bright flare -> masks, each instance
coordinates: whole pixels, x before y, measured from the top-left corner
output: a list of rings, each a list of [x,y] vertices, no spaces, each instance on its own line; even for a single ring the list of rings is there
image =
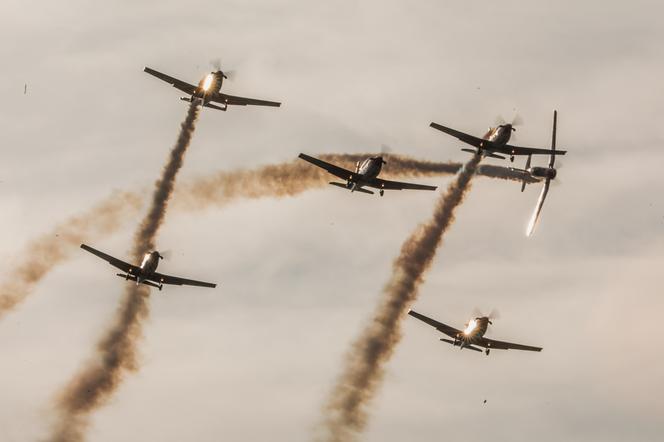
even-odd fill
[[[208,74],[205,79],[202,88],[207,92],[210,87],[214,78],[213,74]]]
[[[466,335],[469,335],[477,326],[477,322],[474,318],[473,320],[470,320],[467,325],[465,330],[462,332]]]

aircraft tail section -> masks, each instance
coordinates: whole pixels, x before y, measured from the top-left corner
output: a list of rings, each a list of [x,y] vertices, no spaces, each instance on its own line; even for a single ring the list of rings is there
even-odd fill
[[[356,187],[353,189],[355,192],[359,192],[369,194],[373,194],[375,193],[371,191],[360,187]],[[342,183],[334,182],[329,182],[329,184],[338,187],[348,190],[349,188],[346,184]]]
[[[134,275],[121,273],[118,273],[115,275],[121,277],[126,280],[136,281],[137,277]],[[162,286],[151,281],[145,280],[144,280],[139,281],[143,284],[151,286],[159,289],[160,291],[162,288]]]
[[[480,352],[482,352],[482,350],[478,348],[471,345],[465,345],[461,348],[466,349],[468,349]],[[448,343],[452,345],[459,346],[459,342],[455,343],[454,341],[449,339],[442,338],[439,340]]]
[[[505,157],[496,154],[483,150],[480,154],[484,157],[488,157],[500,159],[505,159]],[[478,151],[474,149],[464,148],[460,150],[466,152],[471,153],[477,155]]]

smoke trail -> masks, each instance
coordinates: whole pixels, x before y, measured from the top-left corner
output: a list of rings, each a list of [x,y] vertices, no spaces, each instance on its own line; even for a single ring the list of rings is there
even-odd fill
[[[142,323],[149,313],[148,301],[149,293],[147,286],[128,285],[116,315],[115,322],[97,346],[98,358],[90,362],[72,380],[64,390],[57,403],[60,415],[50,439],[54,442],[76,442],[83,441],[89,424],[89,416],[97,408],[105,403],[118,386],[126,372],[137,370],[138,366],[136,359],[136,344],[141,335]],[[182,124],[180,134],[160,179],[156,182],[151,207],[139,227],[134,238],[133,254],[136,261],[140,260],[144,253],[154,249],[155,237],[164,219],[169,200],[172,194],[177,173],[182,166],[184,154],[189,146],[199,112],[198,105],[191,103],[186,118]]]
[[[333,389],[325,410],[327,416],[323,424],[324,440],[335,442],[343,442],[355,440],[361,431],[365,429],[368,417],[367,407],[381,385],[385,367],[401,337],[401,321],[411,304],[416,298],[425,273],[430,266],[444,234],[453,222],[455,209],[462,203],[481,158],[475,155],[465,166],[449,186],[437,204],[432,217],[428,222],[419,226],[416,230],[403,244],[399,255],[393,264],[393,270],[391,279],[384,288],[384,295],[375,312],[372,321],[356,340],[346,358],[342,373]]]
[[[0,319],[28,296],[38,282],[57,265],[68,259],[81,242],[114,233],[127,218],[134,215],[140,206],[140,195],[124,192],[112,196],[84,214],[68,220],[55,227],[53,231],[30,242],[20,254],[22,259],[8,271],[8,281],[0,283]],[[301,160],[265,166],[254,169],[220,172],[185,183],[176,194],[175,202],[177,207],[184,210],[203,209],[212,205],[220,206],[241,198],[277,197],[294,196],[307,190],[324,187],[333,177],[326,172]],[[456,173],[461,167],[461,163],[420,161],[405,156],[389,155],[387,166],[380,176],[390,179],[397,179],[440,176]],[[483,165],[478,168],[476,174],[494,178],[517,181],[525,180],[530,183],[537,181],[524,173],[499,166]],[[335,154],[320,156],[325,160],[353,170],[355,163],[372,155],[370,154]],[[149,221],[145,221],[144,229],[155,230],[161,221],[158,217],[151,216]],[[152,249],[151,245],[142,244],[143,249]]]
[[[137,195],[126,192],[115,192],[109,197],[83,214],[75,216],[58,225],[49,232],[31,241],[19,255],[19,260],[12,265],[7,272],[7,281],[0,284],[0,319],[25,299],[44,276],[56,266],[70,257],[73,251],[78,251],[78,246],[87,239],[116,232],[127,218],[137,212],[140,207],[141,200]]]
[[[296,195],[311,189],[325,187],[327,183],[338,179],[325,171],[302,160],[298,159],[290,162],[260,167],[255,169],[220,172],[211,176],[197,179],[180,187],[175,200],[176,204],[188,210],[205,208],[211,205],[221,206],[239,198],[282,197]],[[389,178],[412,177],[428,177],[454,174],[462,166],[457,163],[447,163],[415,160],[406,156],[390,155],[381,177]],[[321,159],[349,169],[353,170],[357,161],[361,161],[371,156],[371,154],[333,154],[320,156]]]

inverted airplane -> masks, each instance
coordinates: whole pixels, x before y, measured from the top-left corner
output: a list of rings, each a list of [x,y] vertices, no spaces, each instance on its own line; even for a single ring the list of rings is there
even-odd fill
[[[437,321],[414,311],[410,310],[408,314],[434,327],[439,331],[453,339],[440,338],[441,341],[457,346],[461,349],[465,348],[480,352],[483,351],[479,347],[485,348],[486,355],[489,355],[491,349],[499,349],[506,350],[511,349],[540,352],[543,348],[518,344],[495,340],[484,337],[488,327],[492,323],[489,317],[483,316],[472,319],[465,325],[463,331]]]
[[[133,265],[104,253],[85,244],[81,244],[81,248],[97,256],[106,261],[113,266],[125,272],[116,274],[126,280],[136,281],[136,285],[143,284],[158,288],[161,291],[164,284],[197,286],[202,287],[215,288],[216,284],[167,275],[156,272],[159,261],[163,256],[157,251],[146,253],[140,266]]]
[[[189,102],[197,102],[202,106],[223,111],[226,111],[229,105],[235,105],[244,106],[249,105],[279,107],[282,103],[230,95],[220,92],[224,79],[228,78],[226,74],[219,69],[206,75],[204,78],[199,81],[198,86],[193,85],[162,73],[145,66],[144,71],[168,83],[189,95],[188,97],[181,97],[181,100]],[[218,106],[212,102],[222,104]]]
[[[404,189],[423,190],[436,190],[438,186],[433,186],[400,182],[381,179],[377,177],[381,171],[382,167],[386,162],[382,156],[372,157],[356,163],[355,171],[349,170],[310,156],[300,153],[298,157],[346,181],[345,183],[331,182],[329,184],[342,188],[348,189],[352,192],[359,192],[369,194],[375,193],[363,187],[373,187],[379,190],[380,197],[384,195],[384,190],[400,190]]]
[[[496,127],[490,127],[483,137],[479,138],[432,122],[430,126],[454,137],[474,147],[475,149],[462,148],[461,150],[467,152],[493,158],[503,159],[507,158],[498,154],[508,155],[513,162],[516,155],[550,155],[552,152],[548,149],[544,149],[516,146],[508,144],[512,133],[515,129],[512,123],[501,124]],[[556,154],[560,155],[564,155],[567,151],[557,151]]]
[[[557,175],[557,171],[554,167],[556,154],[560,153],[556,149],[557,123],[557,111],[554,110],[552,136],[550,156],[548,167],[531,167],[531,156],[529,155],[526,162],[525,169],[512,169],[523,173],[535,179],[544,180],[544,185],[540,194],[536,205],[528,225],[526,233],[528,237],[533,233],[539,219],[544,202],[549,190],[551,181],[555,179]],[[525,179],[522,183],[521,190],[523,192],[526,185]]]

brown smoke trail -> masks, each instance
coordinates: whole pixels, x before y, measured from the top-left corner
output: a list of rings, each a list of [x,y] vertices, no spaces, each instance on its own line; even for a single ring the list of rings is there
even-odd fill
[[[70,219],[55,227],[53,231],[30,242],[20,254],[21,260],[8,270],[7,282],[0,283],[0,319],[28,296],[34,287],[50,270],[70,257],[72,250],[78,250],[79,243],[117,231],[121,223],[134,215],[140,206],[140,195],[124,192],[112,196],[84,214]],[[176,193],[175,206],[185,210],[206,208],[212,205],[220,206],[241,198],[279,197],[294,196],[307,190],[323,187],[335,177],[301,160],[265,166],[254,169],[221,172],[185,183]],[[388,164],[380,176],[390,179],[397,179],[440,176],[457,173],[462,163],[420,161],[405,156],[391,155],[387,158]],[[478,168],[476,175],[515,181],[525,179],[530,183],[537,181],[522,173],[500,166],[484,165]],[[370,154],[336,154],[320,156],[325,160],[353,170],[355,163],[372,155]],[[161,220],[152,215],[143,227],[148,230],[156,229]],[[143,249],[152,249],[151,245],[142,244]]]
[[[265,166],[254,169],[222,172],[186,183],[179,188],[175,201],[177,205],[187,209],[201,209],[214,205],[221,206],[239,198],[281,197],[294,196],[308,190],[326,186],[328,182],[340,180],[321,169],[300,159],[289,162]],[[462,166],[457,163],[447,163],[416,160],[405,156],[390,155],[381,177],[390,178],[417,177],[428,177],[454,174]],[[319,158],[354,171],[356,161],[361,161],[371,156],[371,154],[329,154]]]
[[[337,179],[325,171],[299,159],[291,162],[265,166],[254,169],[220,172],[211,176],[200,178],[180,186],[175,199],[176,205],[186,210],[207,208],[211,205],[221,206],[240,198],[283,197],[296,195],[305,191],[326,186],[328,182]],[[461,169],[462,163],[423,161],[400,155],[389,155],[381,177],[388,179],[397,179],[440,176],[455,174]],[[503,167],[486,165],[478,168],[476,174],[492,178],[519,181],[525,178],[529,182],[537,182],[522,173]],[[349,154],[321,155],[321,159],[352,170],[356,162],[368,158],[371,154]]]
[[[106,402],[119,385],[127,371],[137,371],[136,346],[141,335],[142,323],[149,313],[148,301],[149,293],[147,286],[128,285],[114,322],[110,330],[97,345],[98,359],[89,362],[73,379],[64,390],[57,403],[60,415],[50,439],[54,442],[78,442],[84,440],[91,413]],[[157,232],[164,219],[169,200],[173,192],[176,175],[182,165],[184,155],[190,143],[200,108],[192,103],[189,108],[186,119],[182,124],[180,134],[160,178],[156,183],[151,206],[135,235],[133,251],[134,259],[138,262],[146,252],[153,250]]]
[[[141,201],[137,195],[126,192],[115,192],[109,197],[81,215],[77,215],[59,224],[51,231],[31,241],[19,255],[21,257],[7,270],[7,281],[0,284],[0,318],[14,308],[28,296],[40,280],[56,266],[70,257],[73,252],[77,251],[81,242],[104,235],[112,234],[118,230],[128,217],[136,213],[140,207]]]
[[[379,304],[371,322],[355,342],[347,356],[342,373],[333,389],[325,410],[327,416],[323,424],[324,440],[335,442],[344,442],[356,440],[360,432],[365,429],[368,418],[368,406],[382,383],[385,367],[401,337],[401,321],[410,306],[417,296],[419,288],[441,242],[444,234],[453,223],[455,210],[462,202],[481,158],[475,155],[465,166],[449,186],[437,204],[432,217],[429,221],[419,226],[416,230],[403,244],[399,255],[393,264],[393,271],[391,279],[384,288],[384,296]]]

